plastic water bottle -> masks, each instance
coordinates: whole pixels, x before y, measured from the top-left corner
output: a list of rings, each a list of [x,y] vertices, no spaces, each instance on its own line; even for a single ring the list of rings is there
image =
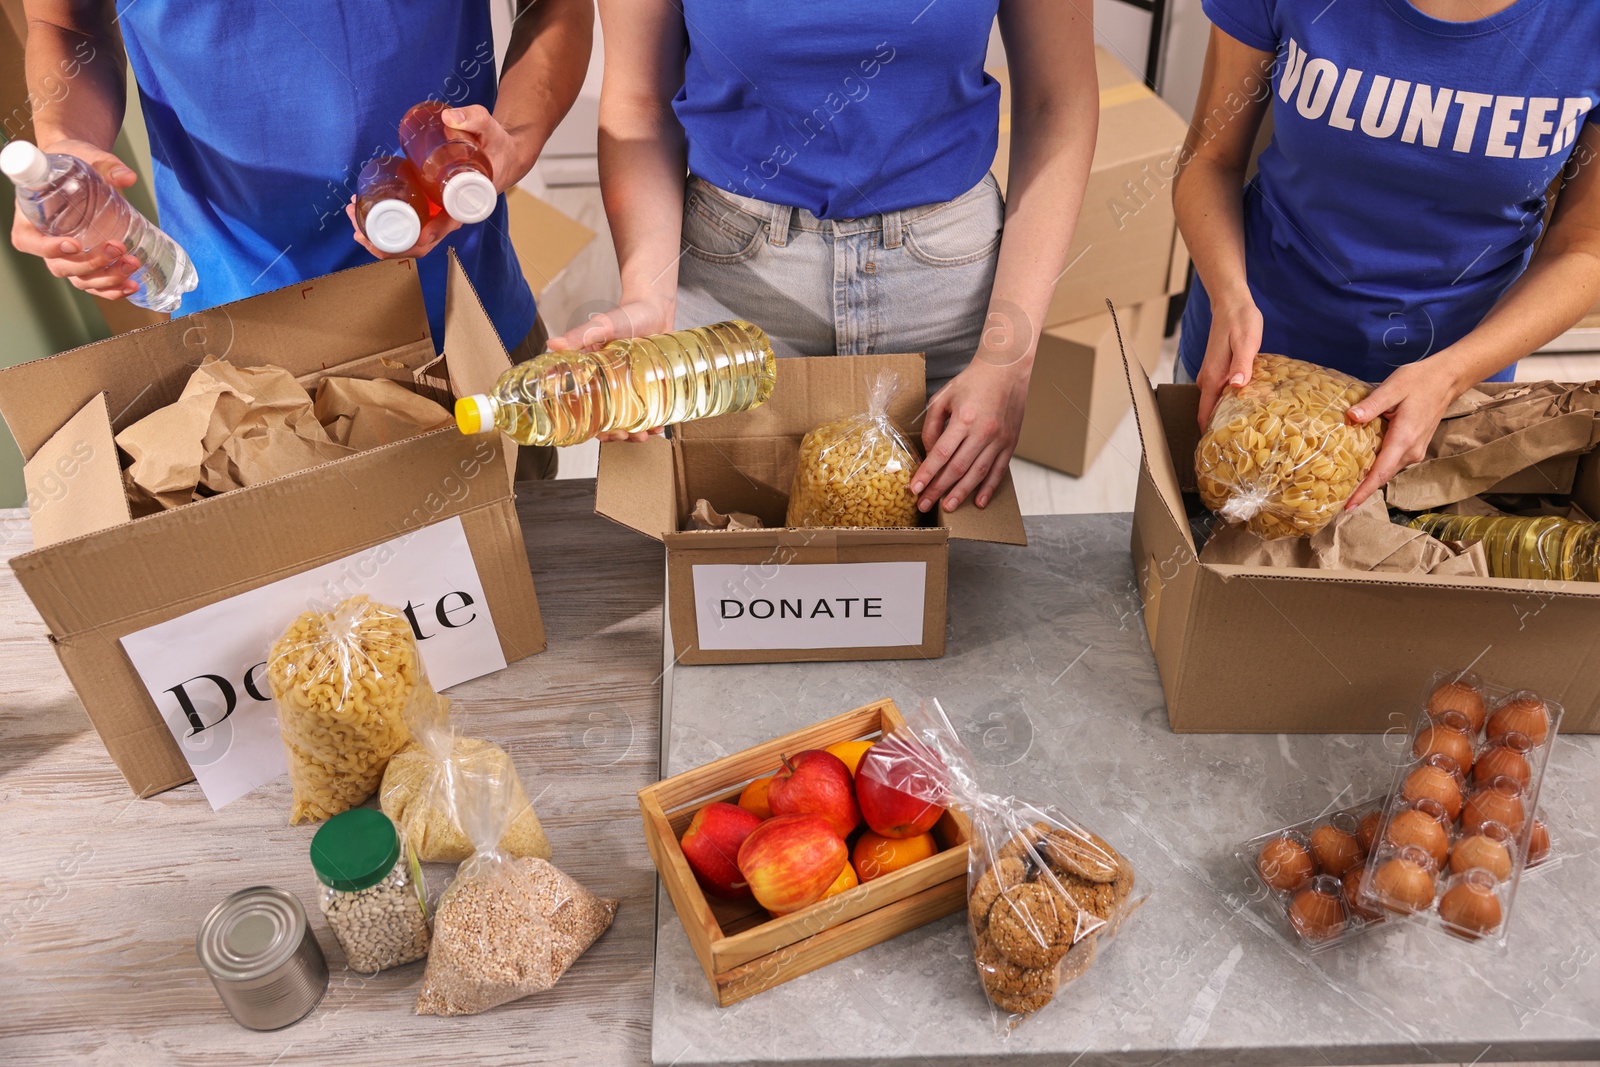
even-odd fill
[[[504,373],[491,394],[462,397],[456,403],[457,426],[466,434],[499,430],[523,445],[573,445],[606,432],[639,432],[665,425],[757,408],[770,397],[776,377],[776,360],[769,339],[762,329],[740,319],[676,332],[613,341],[594,353],[548,352]]]
[[[422,188],[421,180],[414,167],[404,158],[395,156],[376,156],[363,167],[357,179],[355,212],[357,221],[369,241],[380,250],[389,253],[404,253],[416,244],[424,221],[432,216],[434,210]]]
[[[407,111],[398,128],[401,148],[420,174],[426,193],[454,219],[465,224],[481,222],[493,213],[499,197],[492,180],[492,166],[475,141],[445,125],[441,113],[451,106],[433,99],[415,105]]]
[[[0,170],[16,185],[18,202],[25,217],[44,234],[73,240],[86,250],[98,248],[109,242],[119,243],[140,265],[128,275],[140,288],[128,298],[134,304],[162,313],[177,310],[183,295],[196,287],[198,280],[193,264],[180,246],[133,207],[100,173],[82,159],[66,154],[46,154],[32,143],[15,139],[0,150]]]

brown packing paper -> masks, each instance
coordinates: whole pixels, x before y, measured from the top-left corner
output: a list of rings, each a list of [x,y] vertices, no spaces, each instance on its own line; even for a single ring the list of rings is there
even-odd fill
[[[395,380],[328,377],[318,385],[315,403],[315,417],[334,442],[359,452],[388,444],[446,425],[453,420],[451,414],[439,404],[408,389]]]
[[[1550,458],[1589,451],[1600,441],[1600,385],[1599,381],[1579,384],[1549,382],[1523,383],[1494,393],[1472,388],[1449,407],[1430,443],[1427,458],[1397,474],[1385,488],[1389,505],[1407,511],[1424,511],[1461,501],[1486,491],[1508,477]],[[1551,486],[1549,491],[1563,491],[1565,487]]]
[[[706,499],[699,498],[689,518],[688,530],[743,530],[764,528],[761,520],[754,515],[737,511],[724,514],[716,511]]]
[[[1392,523],[1382,502],[1375,496],[1353,511],[1343,512],[1326,527],[1310,537],[1263,540],[1242,527],[1222,524],[1198,554],[1202,563],[1274,568],[1293,568],[1487,577],[1488,571],[1481,547],[1475,544],[1463,548],[1439,540],[1423,532]]]

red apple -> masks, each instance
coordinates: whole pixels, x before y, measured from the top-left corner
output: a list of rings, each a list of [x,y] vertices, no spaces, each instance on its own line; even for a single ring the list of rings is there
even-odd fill
[[[877,742],[863,757],[856,774],[856,792],[862,816],[871,830],[883,837],[898,839],[912,838],[928,832],[944,812],[944,808],[931,802],[930,798],[945,796],[944,767],[932,751],[916,743],[890,737]]]
[[[791,912],[819,900],[837,878],[848,859],[848,850],[844,841],[821,816],[810,814],[775,815],[759,824],[745,839],[738,853],[738,866],[756,899],[762,906],[775,913]]]
[[[681,848],[700,885],[709,894],[730,901],[748,900],[752,894],[739,869],[737,859],[741,845],[762,821],[760,817],[743,808],[723,802],[713,802],[702,807],[694,816],[680,841]]]
[[[783,760],[784,766],[774,776],[768,791],[768,799],[773,815],[812,814],[823,817],[841,838],[849,835],[860,822],[860,812],[855,795],[853,777],[848,766],[838,756],[823,750],[805,750]]]

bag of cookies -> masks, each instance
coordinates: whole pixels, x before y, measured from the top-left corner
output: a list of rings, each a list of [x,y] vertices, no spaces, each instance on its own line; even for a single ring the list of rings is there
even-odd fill
[[[910,442],[888,415],[890,403],[902,386],[900,376],[890,371],[882,371],[869,384],[867,412],[836,419],[813,429],[802,441],[787,510],[786,523],[789,527],[908,527],[917,525],[916,496],[910,492],[910,478],[920,464]]]
[[[1195,467],[1200,499],[1226,522],[1240,524],[1264,539],[1313,535],[1335,518],[1375,463],[1384,431],[1382,418],[1361,426],[1346,422],[1346,412],[1371,392],[1371,386],[1343,373],[1279,355],[1257,355],[1251,378],[1243,386],[1223,392],[1196,450]]]
[[[1068,984],[1085,973],[1128,915],[1142,903],[1132,864],[1106,841],[1054,806],[1035,804],[987,789],[974,775],[975,762],[937,701],[907,714],[907,725],[877,743],[890,751],[892,758],[863,761],[861,772],[926,802],[964,811],[971,825],[968,866],[968,923],[979,980],[992,1006],[995,1031],[1003,1036],[1049,1003]]]

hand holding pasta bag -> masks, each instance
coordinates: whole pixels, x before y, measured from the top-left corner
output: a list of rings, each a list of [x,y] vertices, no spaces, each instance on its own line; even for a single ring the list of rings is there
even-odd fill
[[[267,675],[277,707],[281,735],[286,746],[294,798],[290,824],[322,820],[363,803],[377,790],[390,757],[410,740],[407,722],[438,713],[439,698],[428,681],[409,622],[403,612],[356,595],[329,611],[309,611],[297,618],[271,648],[267,660]]]
[[[1226,522],[1240,524],[1264,539],[1313,535],[1333,520],[1372,468],[1381,444],[1385,425],[1380,418],[1362,426],[1348,422],[1346,412],[1371,392],[1371,387],[1347,375],[1279,355],[1261,354],[1256,358],[1250,381],[1223,394],[1200,441],[1195,456],[1196,479],[1202,501]]]
[[[910,478],[920,463],[908,440],[888,415],[889,404],[902,385],[899,375],[885,369],[870,382],[867,412],[837,419],[812,429],[802,441],[785,519],[789,527],[907,527],[917,525],[917,497],[909,491]]]

